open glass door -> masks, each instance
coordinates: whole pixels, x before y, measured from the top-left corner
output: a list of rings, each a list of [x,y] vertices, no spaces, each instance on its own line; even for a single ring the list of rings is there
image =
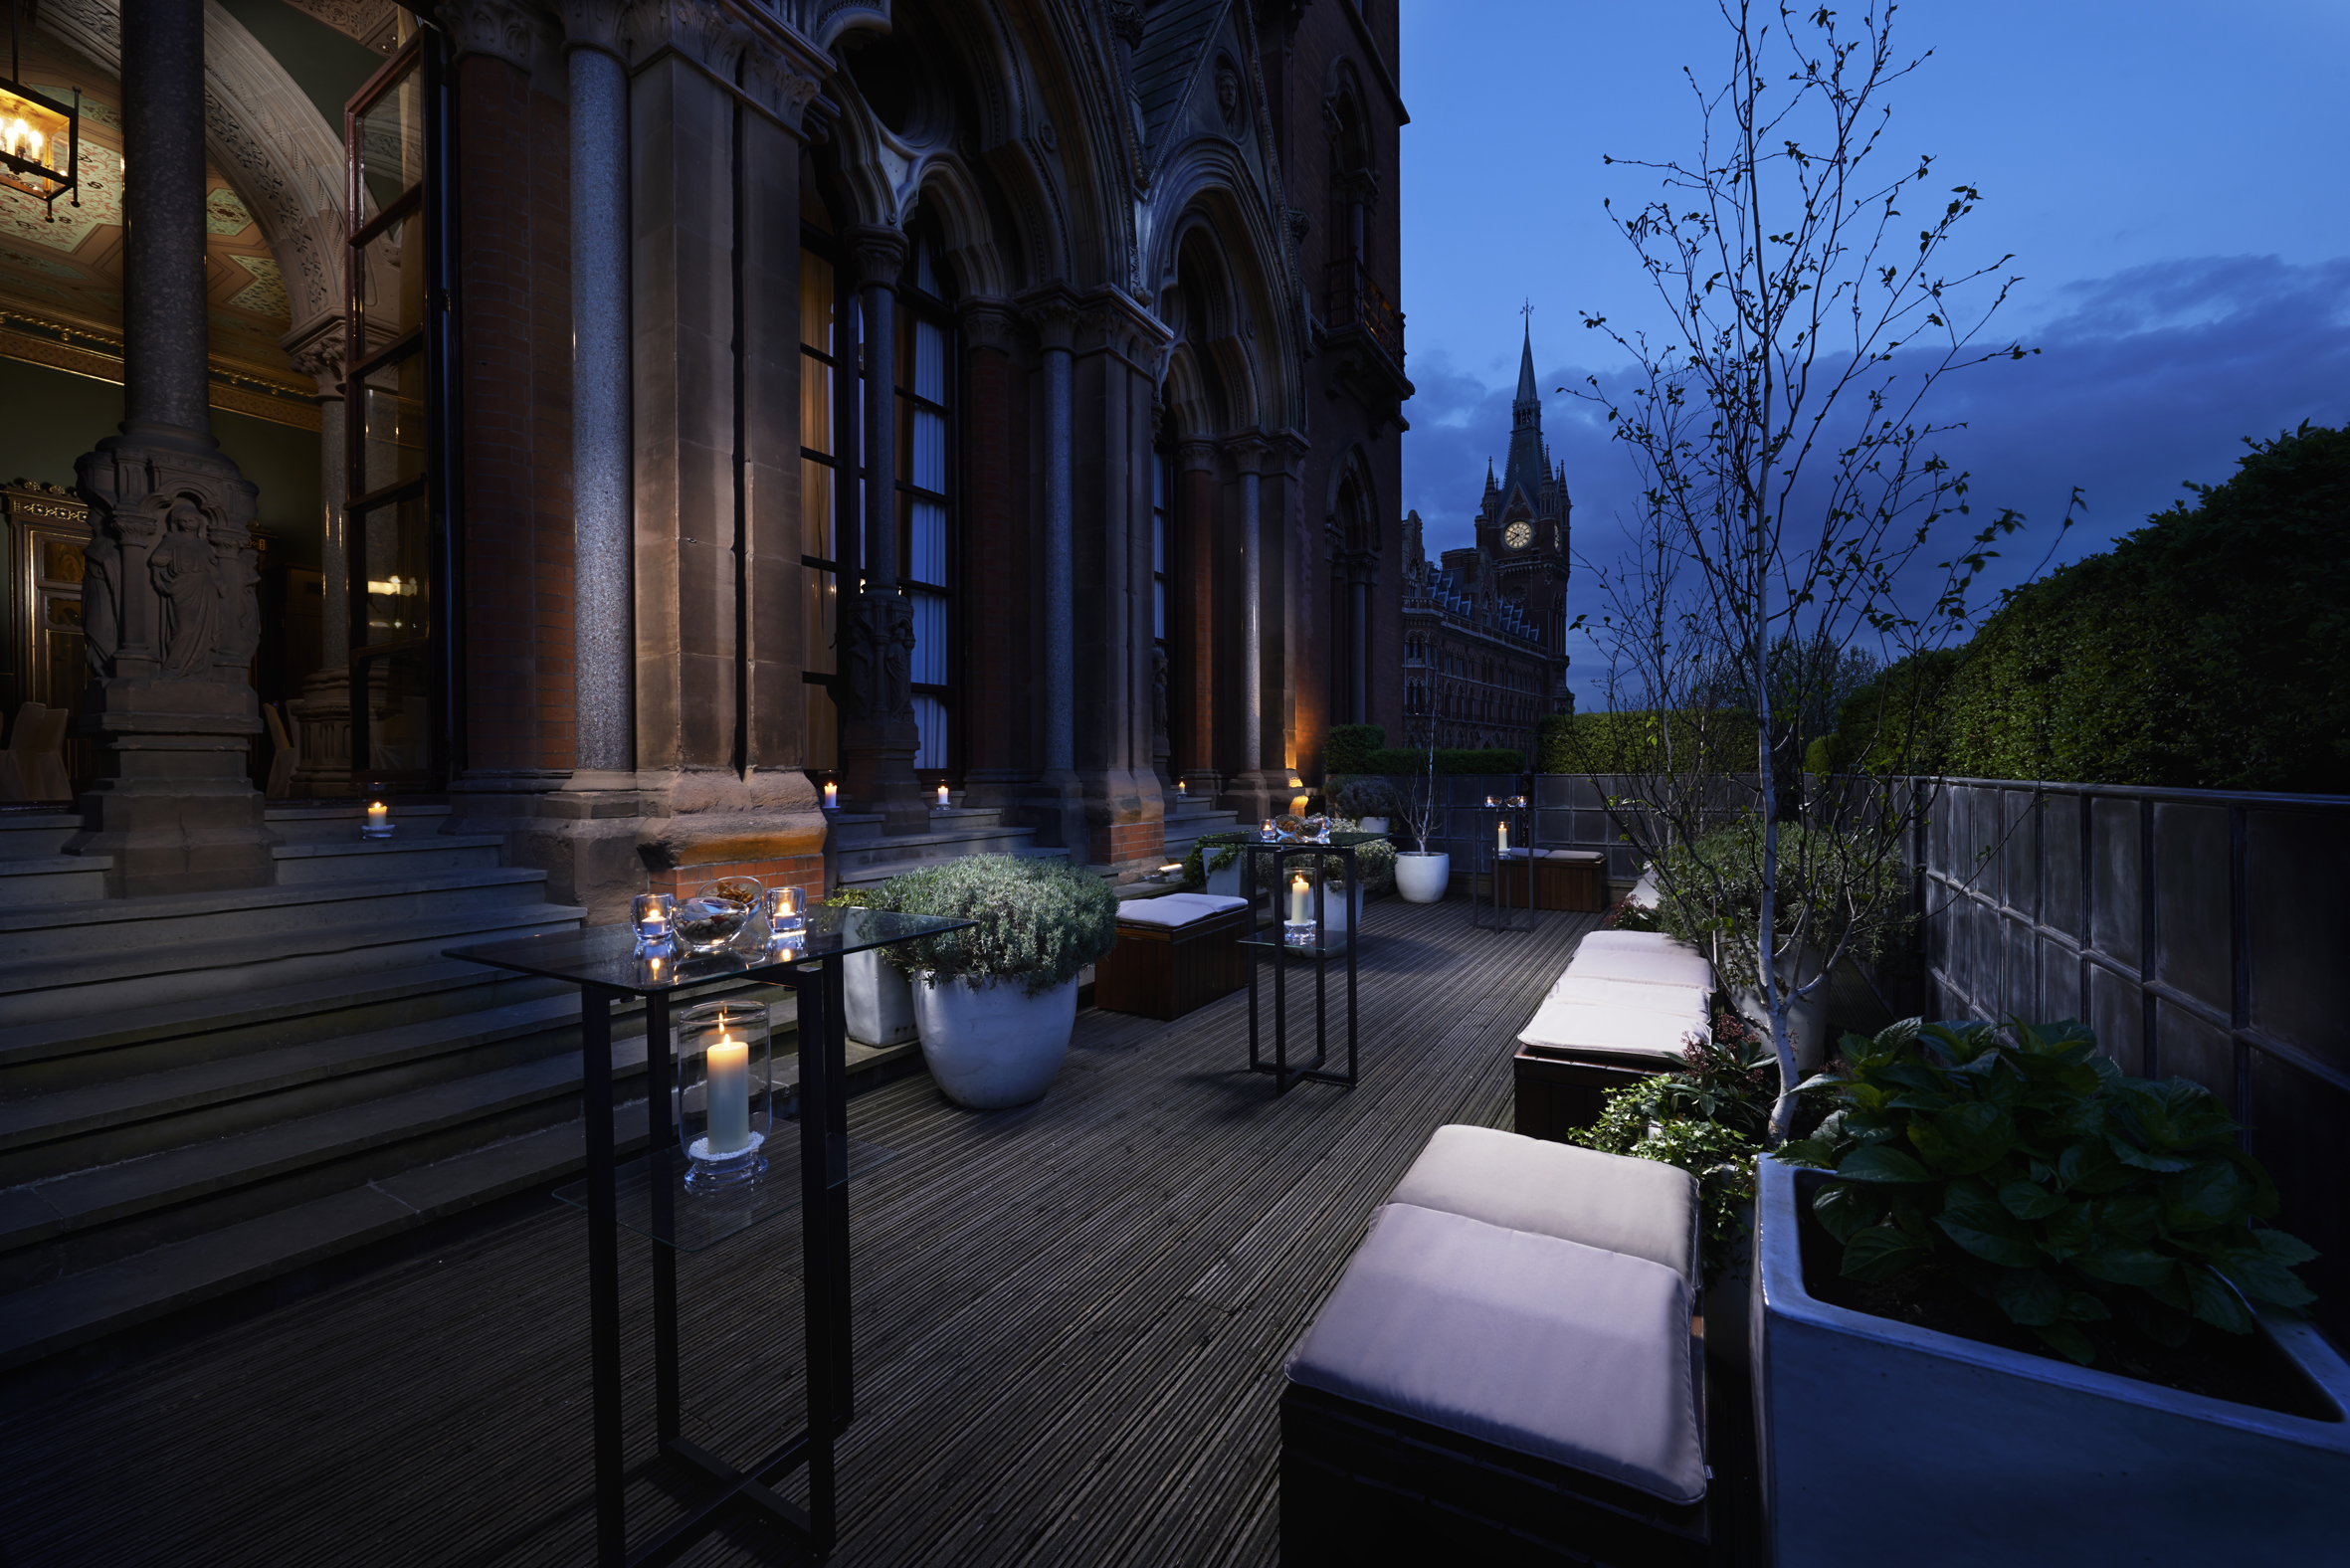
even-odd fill
[[[346,547],[350,602],[351,761],[353,783],[363,788],[429,792],[446,784],[455,723],[451,652],[450,467],[443,454],[449,426],[442,392],[449,318],[442,204],[433,199],[446,125],[437,33],[420,29],[347,106]]]

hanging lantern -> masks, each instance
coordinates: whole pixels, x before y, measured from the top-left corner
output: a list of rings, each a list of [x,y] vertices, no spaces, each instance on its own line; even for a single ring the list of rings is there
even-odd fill
[[[76,87],[70,106],[22,85],[17,6],[11,5],[11,75],[0,81],[0,184],[43,201],[54,224],[54,199],[71,191],[78,208],[80,89]]]

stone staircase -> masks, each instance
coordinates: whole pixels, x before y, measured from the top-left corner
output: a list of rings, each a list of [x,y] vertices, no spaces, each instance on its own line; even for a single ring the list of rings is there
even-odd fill
[[[0,814],[0,1367],[14,1366],[561,1175],[580,1163],[578,1000],[570,988],[438,957],[444,947],[576,927],[583,911],[546,901],[543,873],[499,866],[499,839],[435,834],[447,808],[408,808],[393,841],[360,841],[356,806],[274,808],[279,884],[229,893],[110,901],[96,896],[97,868],[57,853],[76,818]],[[642,1009],[616,1019],[616,1072],[639,1080],[623,1090],[622,1138],[642,1145]]]
[[[1237,812],[1216,809],[1210,801],[1177,797],[1169,801],[1169,811],[1165,821],[1165,858],[1171,862],[1184,860],[1201,835],[1234,831],[1240,826]]]
[[[882,816],[834,812],[829,869],[835,885],[868,886],[921,866],[968,856],[996,854],[1028,858],[1067,859],[1067,850],[1035,845],[1036,829],[1006,824],[1002,810],[985,808],[966,808],[956,800],[948,809],[931,811],[929,831],[908,835],[886,835],[881,832]]]

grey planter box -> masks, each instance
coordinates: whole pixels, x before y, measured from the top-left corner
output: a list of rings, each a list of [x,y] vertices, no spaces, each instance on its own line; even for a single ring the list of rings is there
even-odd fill
[[[2226,1563],[2235,1568],[2343,1560],[2343,1499],[2350,1487],[2350,1366],[2311,1325],[2263,1313],[2260,1327],[2336,1409],[2334,1421],[2300,1419],[1992,1346],[1826,1304],[1805,1292],[1797,1227],[1798,1169],[1764,1157],[1759,1168],[1757,1260],[1749,1329],[1767,1543],[1779,1568],[1896,1560],[1908,1568],[2144,1563]]]

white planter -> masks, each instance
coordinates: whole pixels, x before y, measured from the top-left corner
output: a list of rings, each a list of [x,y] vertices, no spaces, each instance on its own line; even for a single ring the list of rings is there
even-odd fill
[[[1397,855],[1395,876],[1398,893],[1407,901],[1418,903],[1434,903],[1445,896],[1449,881],[1450,859],[1447,853],[1402,852]]]
[[[1324,928],[1332,934],[1343,933],[1351,929],[1352,923],[1359,923],[1363,890],[1358,884],[1351,902],[1352,919],[1350,920],[1350,901],[1346,896],[1341,873],[1336,886],[1325,885],[1322,891]]]
[[[1240,882],[1242,868],[1242,859],[1237,853],[1234,861],[1223,869],[1208,871],[1206,890],[1210,895],[1237,897],[1241,895]]]
[[[916,1037],[916,1024],[908,981],[902,972],[886,962],[879,951],[869,949],[844,958],[845,1033],[852,1039],[869,1046],[890,1047],[912,1042]]]
[[[1818,1071],[1823,1065],[1826,1045],[1827,1007],[1831,985],[1823,980],[1808,997],[1791,1005],[1789,1017],[1799,1080]],[[1799,979],[1796,967],[1797,954],[1782,954],[1775,964],[1779,987],[1790,990],[1819,976],[1821,956],[1817,950],[1806,947],[1801,953],[1803,968]],[[1733,992],[1733,1003],[1739,1013],[1761,1030],[1766,1040],[1771,1036],[1771,1016],[1759,992],[1742,989]]]
[[[1805,1291],[1797,1229],[1798,1171],[1767,1158],[1760,1162],[1758,1259],[1752,1307],[1754,1404],[1761,1447],[1765,1524],[1777,1568],[1843,1567],[1876,1555],[1910,1568],[2145,1563],[2278,1565],[2342,1560],[2341,1498],[2350,1486],[2350,1424],[2286,1416],[1952,1336],[1818,1302]],[[2339,1411],[2350,1410],[2350,1367],[2311,1325],[2260,1312],[2259,1327]]]
[[[940,1089],[954,1102],[981,1110],[1025,1104],[1043,1096],[1058,1072],[1072,1038],[1079,982],[1076,977],[1038,997],[1028,997],[1019,981],[1001,982],[979,989],[959,977],[932,985],[923,980],[912,985],[913,1008],[926,1065]]]
[[[1382,816],[1366,816],[1358,820],[1359,831],[1372,834],[1385,835],[1390,831],[1389,819]]]

